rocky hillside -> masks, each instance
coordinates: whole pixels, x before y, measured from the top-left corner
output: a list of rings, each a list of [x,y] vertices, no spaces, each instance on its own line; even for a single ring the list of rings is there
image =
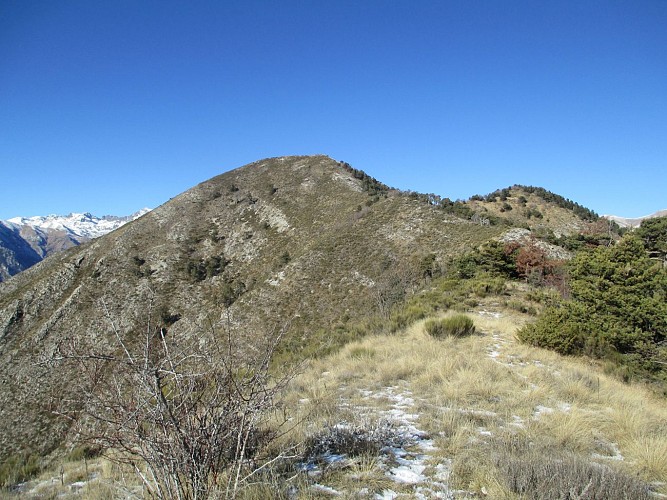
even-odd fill
[[[365,335],[368,321],[388,316],[391,307],[428,285],[433,270],[446,269],[453,259],[534,219],[550,224],[549,229],[575,232],[592,224],[585,208],[566,205],[525,188],[511,190],[504,200],[473,200],[469,203],[438,201],[433,196],[398,192],[346,164],[324,156],[274,158],[255,162],[201,183],[140,218],[104,236],[58,253],[0,284],[0,459],[22,452],[48,453],[67,438],[67,422],[54,416],[54,402],[80,399],[79,375],[52,361],[64,346],[76,346],[79,352],[94,353],[119,347],[117,337],[135,343],[148,328],[192,337],[205,330],[228,334],[239,349],[250,352],[280,330],[287,330],[280,354],[291,359],[325,354],[343,343]],[[514,204],[510,218],[502,203]]]
[[[326,349],[332,342],[332,327],[342,335],[354,335],[345,327],[376,312],[420,283],[420,261],[426,257],[438,265],[445,265],[448,257],[457,255],[499,235],[503,228],[482,225],[449,214],[433,206],[388,190],[383,184],[326,156],[273,158],[248,165],[202,183],[142,217],[105,236],[56,254],[0,285],[0,456],[5,456],[30,446],[42,454],[60,443],[66,428],[51,413],[49,403],[53,398],[76,397],[70,375],[59,366],[45,363],[64,341],[92,347],[113,343],[114,328],[130,341],[152,318],[174,331],[195,334],[199,330],[223,323],[237,341],[251,350],[254,341],[289,323],[287,347],[292,354]]]

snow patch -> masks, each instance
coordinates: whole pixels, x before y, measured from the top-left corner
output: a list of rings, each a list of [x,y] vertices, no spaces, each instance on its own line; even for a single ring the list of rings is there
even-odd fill
[[[397,461],[400,465],[391,469],[388,474],[390,478],[396,482],[406,484],[415,484],[424,482],[428,479],[423,473],[426,467],[423,463],[424,461],[424,456],[419,456],[421,457],[410,460],[402,459],[397,459]]]
[[[285,273],[284,271],[280,271],[276,276],[265,281],[270,285],[274,286],[278,286],[285,278]]]
[[[324,485],[318,484],[317,483],[311,486],[311,490],[313,490],[319,493],[327,494],[333,496],[341,496],[342,494],[333,488]]]
[[[533,412],[533,419],[537,420],[538,419],[543,415],[547,414],[551,414],[555,411],[553,408],[540,405],[536,406]]]

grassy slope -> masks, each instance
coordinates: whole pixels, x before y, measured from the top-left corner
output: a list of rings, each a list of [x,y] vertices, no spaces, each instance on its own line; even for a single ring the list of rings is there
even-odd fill
[[[332,419],[338,418],[336,400],[344,399],[352,408],[369,403],[362,390],[380,392],[387,387],[398,387],[415,401],[410,412],[418,414],[419,426],[432,436],[436,448],[428,462],[427,474],[436,475],[438,464],[451,464],[451,484],[453,488],[480,493],[484,491],[493,497],[514,497],[507,485],[507,473],[498,468],[492,457],[503,457],[508,439],[530,443],[531,451],[556,456],[565,453],[588,462],[597,462],[651,482],[664,480],[667,476],[667,430],[664,425],[667,403],[639,385],[623,385],[582,360],[564,358],[550,352],[527,347],[516,342],[512,333],[526,319],[516,312],[502,311],[498,318],[479,310],[471,314],[481,334],[465,339],[434,340],[423,331],[422,321],[398,335],[389,337],[372,337],[347,346],[332,358],[314,363],[299,384],[309,400],[316,401],[324,386],[339,389],[331,392]],[[414,486],[402,486],[402,492],[414,492]],[[663,482],[656,487],[664,494],[667,490]]]
[[[288,483],[299,488],[300,498],[329,497],[332,489],[347,496],[370,496],[374,494],[441,497],[480,494],[495,498],[521,498],[548,497],[546,490],[520,497],[511,487],[526,480],[527,469],[538,478],[548,473],[559,491],[583,492],[591,470],[605,470],[605,483],[612,489],[604,495],[608,498],[634,497],[639,482],[653,483],[654,492],[666,494],[667,460],[667,403],[639,385],[625,385],[605,375],[599,368],[580,359],[564,358],[553,353],[516,343],[513,332],[530,317],[504,308],[494,298],[488,298],[469,314],[477,326],[478,334],[469,338],[436,340],[424,333],[423,320],[396,334],[372,336],[347,345],[337,353],[309,363],[291,385],[287,397],[288,408],[297,413],[298,426],[285,436],[283,446],[302,443],[333,425],[342,423],[369,428],[387,419],[396,426],[424,432],[425,436],[404,445],[407,455],[398,458],[389,454],[367,454],[321,467],[318,476],[297,475]],[[98,462],[94,464],[100,475],[86,487],[101,499],[120,484],[119,471]],[[50,471],[32,485],[34,492],[65,491],[56,471]],[[268,491],[258,484],[246,492],[248,498],[259,498]],[[67,465],[73,477],[80,479],[81,463]],[[591,468],[592,463],[604,465],[607,469]],[[555,458],[562,467],[554,471]]]

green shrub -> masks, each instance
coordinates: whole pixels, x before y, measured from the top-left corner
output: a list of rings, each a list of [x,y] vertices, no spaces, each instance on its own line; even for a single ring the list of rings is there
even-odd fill
[[[582,353],[586,339],[590,334],[590,326],[585,308],[573,303],[569,303],[556,307],[547,308],[537,322],[523,327],[517,333],[517,338],[522,342],[538,347],[550,349],[564,355],[570,355]]]
[[[537,314],[537,310],[534,306],[517,299],[510,299],[506,305],[511,309],[517,311],[521,313],[533,315],[533,316]]]
[[[462,337],[471,335],[475,333],[475,327],[473,321],[467,316],[462,314],[458,314],[450,317],[439,319],[432,319],[427,321],[424,326],[427,333],[434,337],[439,338],[449,336]]]
[[[468,279],[472,278],[476,275],[478,268],[478,264],[476,259],[474,255],[469,254],[457,259],[454,263],[454,265],[456,276],[461,279]]]
[[[281,267],[287,265],[292,259],[290,254],[287,250],[280,255],[279,259],[279,263]]]
[[[661,265],[650,258],[641,240],[629,234],[613,247],[597,247],[591,250],[580,251],[569,264],[569,298],[561,300],[544,300],[547,306],[535,323],[524,327],[516,333],[519,340],[535,346],[551,349],[565,355],[586,355],[624,365],[628,368],[619,371],[625,381],[635,375],[664,384],[667,377],[666,365],[667,313],[667,272]]]
[[[29,454],[17,454],[11,456],[0,465],[0,488],[6,488],[27,480],[39,473],[41,469],[38,456]]]

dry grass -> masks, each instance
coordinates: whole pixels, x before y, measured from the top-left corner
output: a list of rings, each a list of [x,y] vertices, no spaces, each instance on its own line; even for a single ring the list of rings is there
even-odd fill
[[[390,394],[409,394],[410,402],[404,411],[415,415],[414,425],[429,434],[435,448],[429,451],[423,474],[434,483],[440,466],[451,471],[447,483],[465,492],[497,498],[558,498],[559,494],[581,495],[585,498],[646,498],[646,488],[638,478],[654,484],[654,491],[667,495],[667,485],[657,483],[667,476],[667,402],[640,385],[626,385],[604,374],[599,366],[519,344],[514,340],[514,330],[528,318],[515,311],[502,309],[500,316],[472,314],[478,334],[469,337],[436,339],[424,332],[424,320],[395,335],[370,336],[347,345],[329,357],[310,361],[289,386],[285,401],[293,416],[290,429],[275,445],[304,453],[309,440],[340,422],[369,427],[371,419],[383,417],[397,404]],[[376,449],[351,457],[341,467],[326,467],[318,477],[273,471],[242,490],[241,498],[279,498],[278,491],[296,490],[296,498],[328,497],[327,487],[350,496],[387,490],[414,495],[417,485],[395,483],[387,474],[392,461]],[[118,472],[102,471],[101,477],[120,482]]]
[[[131,470],[122,470],[120,466],[102,457],[92,459],[71,461],[66,458],[56,462],[54,467],[45,471],[25,484],[20,491],[0,491],[0,498],[10,499],[15,498],[56,499],[85,498],[93,500],[109,500],[126,497],[140,495],[142,490]]]
[[[484,491],[495,498],[516,497],[503,478],[503,469],[488,459],[500,436],[519,434],[536,449],[556,451],[568,457],[569,465],[558,472],[565,478],[569,473],[584,479],[590,472],[590,464],[596,461],[608,468],[605,476],[625,484],[633,475],[656,482],[667,477],[667,403],[640,385],[626,385],[608,376],[596,365],[519,344],[514,338],[514,331],[529,318],[515,311],[503,310],[500,316],[471,314],[479,333],[470,337],[436,339],[425,333],[422,320],[396,335],[371,337],[348,345],[332,357],[314,362],[298,380],[310,387],[321,386],[347,400],[350,406],[368,407],[379,403],[359,396],[359,389],[375,391],[400,384],[410,388],[419,414],[419,426],[435,437],[434,460],[453,460],[452,482],[458,487],[477,493]],[[538,470],[552,471],[553,463],[536,464]],[[667,493],[664,485],[656,485],[657,491]],[[522,458],[533,460],[531,453]]]

